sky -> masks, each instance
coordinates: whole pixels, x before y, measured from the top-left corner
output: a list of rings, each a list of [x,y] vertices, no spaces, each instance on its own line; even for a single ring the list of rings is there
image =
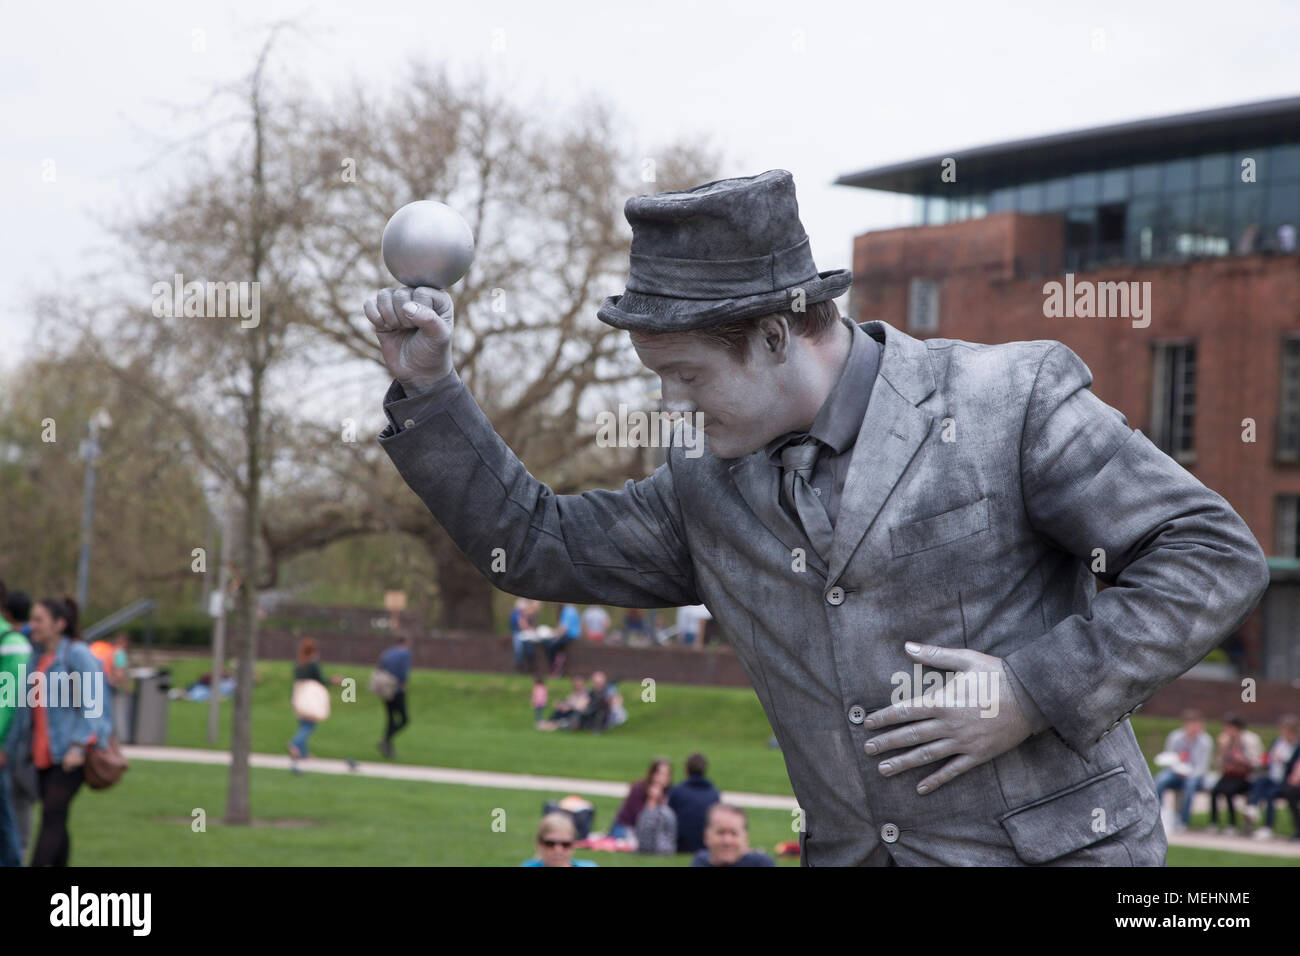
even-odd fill
[[[304,29],[285,43],[288,69],[323,94],[355,78],[378,90],[400,86],[411,61],[447,62],[455,74],[481,68],[520,96],[563,109],[593,91],[606,95],[640,145],[698,136],[715,144],[729,158],[721,176],[750,175],[773,167],[791,170],[819,270],[849,267],[854,235],[902,223],[906,207],[898,198],[831,184],[842,174],[896,161],[1035,135],[1279,97],[1299,93],[1300,3],[1292,2],[985,2],[684,2],[669,0],[635,4],[520,0],[452,4],[412,0],[368,0],[364,3],[247,2],[197,3],[140,1],[97,5],[21,4],[6,9],[0,52],[0,375],[28,354],[33,319],[29,299],[39,291],[78,295],[76,284],[110,246],[101,224],[118,212],[145,203],[167,164],[167,145],[204,121],[195,109],[218,85],[246,76],[271,22],[298,20]]]

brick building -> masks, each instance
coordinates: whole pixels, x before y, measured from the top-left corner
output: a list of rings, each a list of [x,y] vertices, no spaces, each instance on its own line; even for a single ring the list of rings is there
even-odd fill
[[[880,318],[921,338],[942,337],[988,343],[1049,338],[1066,343],[1089,365],[1094,392],[1238,510],[1272,560],[1273,582],[1262,606],[1242,630],[1251,672],[1285,680],[1300,679],[1300,363],[1300,260],[1295,239],[1300,220],[1300,101],[1298,97],[1091,129],[959,151],[844,175],[837,183],[913,196],[911,223],[855,237],[850,313],[857,322]]]

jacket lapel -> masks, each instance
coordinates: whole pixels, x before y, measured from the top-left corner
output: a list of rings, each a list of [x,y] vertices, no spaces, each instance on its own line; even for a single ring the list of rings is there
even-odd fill
[[[828,568],[802,531],[779,505],[780,468],[771,462],[765,450],[761,449],[742,459],[730,468],[733,479],[742,496],[760,522],[790,549],[801,548],[806,555],[807,564],[825,578]]]
[[[828,584],[833,584],[841,577],[851,557],[929,432],[935,417],[915,407],[934,391],[935,384],[925,344],[879,320],[861,325],[868,334],[885,343],[881,364],[856,442],[841,497],[829,562]]]
[[[858,434],[840,502],[828,568],[799,527],[779,505],[780,470],[761,449],[740,460],[729,469],[738,490],[760,522],[790,549],[802,548],[809,564],[832,584],[840,578],[857,547],[930,430],[935,417],[915,407],[936,389],[925,344],[878,319],[860,326],[872,337],[884,343],[883,356],[864,419]]]

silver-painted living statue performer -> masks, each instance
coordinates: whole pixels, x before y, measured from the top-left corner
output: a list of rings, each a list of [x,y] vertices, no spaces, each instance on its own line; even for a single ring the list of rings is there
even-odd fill
[[[772,171],[628,200],[624,211],[633,231],[627,291],[604,301],[598,318],[628,332],[642,364],[661,378],[665,412],[702,413],[705,452],[689,457],[678,443],[651,476],[621,488],[560,496],[532,477],[495,431],[453,369],[451,296],[431,287],[387,289],[365,304],[394,380],[383,402],[390,423],[378,439],[410,487],[487,578],[509,593],[542,600],[636,607],[708,606],[752,682],[783,752],[803,821],[803,865],[1163,865],[1167,847],[1152,779],[1127,717],[1154,693],[1198,662],[1246,619],[1269,583],[1265,555],[1235,510],[1092,394],[1090,369],[1066,345],[1048,340],[988,345],[938,338],[919,340],[880,320],[854,325],[832,303],[851,284],[848,271],[817,272],[788,171]],[[493,571],[493,549],[505,549],[506,571]]]

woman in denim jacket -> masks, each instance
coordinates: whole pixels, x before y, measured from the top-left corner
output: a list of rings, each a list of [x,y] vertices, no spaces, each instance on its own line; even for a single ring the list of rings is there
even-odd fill
[[[31,862],[31,866],[67,866],[70,844],[67,826],[69,806],[84,780],[84,763],[89,747],[107,747],[112,725],[101,666],[80,637],[77,604],[71,599],[45,598],[32,608],[30,623],[34,648],[29,664],[24,699],[15,716],[8,743],[11,761],[26,747],[30,749],[37,771],[42,809],[40,830]]]

